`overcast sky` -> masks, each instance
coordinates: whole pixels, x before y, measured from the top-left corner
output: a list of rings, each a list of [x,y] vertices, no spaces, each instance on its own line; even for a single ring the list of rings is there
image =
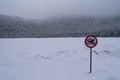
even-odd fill
[[[112,16],[119,15],[120,13],[120,0],[0,0],[0,14],[10,15],[24,17],[22,18],[35,19],[41,19],[50,17],[63,16],[68,16],[66,15],[72,16],[76,15],[77,16]]]

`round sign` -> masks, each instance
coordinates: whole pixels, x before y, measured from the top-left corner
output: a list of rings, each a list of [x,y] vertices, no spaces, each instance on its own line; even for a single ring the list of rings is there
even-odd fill
[[[97,45],[98,41],[96,37],[97,36],[91,35],[90,35],[86,37],[85,40],[85,45],[89,48],[93,48]]]

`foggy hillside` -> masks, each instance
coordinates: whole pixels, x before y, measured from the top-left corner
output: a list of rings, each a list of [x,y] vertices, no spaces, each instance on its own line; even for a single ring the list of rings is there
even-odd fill
[[[85,17],[66,17],[56,18],[40,20],[29,20],[18,17],[12,16],[0,15],[0,38],[29,38],[46,37],[76,37],[85,36],[89,34],[93,34],[97,36],[104,37],[120,37],[120,16],[112,17],[101,18]]]

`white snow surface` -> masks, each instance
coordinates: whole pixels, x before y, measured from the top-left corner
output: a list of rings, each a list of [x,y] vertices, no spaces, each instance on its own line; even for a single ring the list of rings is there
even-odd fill
[[[85,46],[84,41],[84,37],[80,38],[28,38],[8,39],[0,39],[0,80],[120,80],[120,38],[98,38],[98,45],[94,48],[93,49],[93,67],[92,74],[89,73],[89,65],[90,49]]]

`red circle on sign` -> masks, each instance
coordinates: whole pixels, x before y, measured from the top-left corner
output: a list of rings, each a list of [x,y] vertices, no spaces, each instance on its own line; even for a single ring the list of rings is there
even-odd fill
[[[98,41],[96,37],[97,36],[91,35],[90,35],[86,37],[85,40],[85,45],[89,48],[93,48],[97,45]]]

